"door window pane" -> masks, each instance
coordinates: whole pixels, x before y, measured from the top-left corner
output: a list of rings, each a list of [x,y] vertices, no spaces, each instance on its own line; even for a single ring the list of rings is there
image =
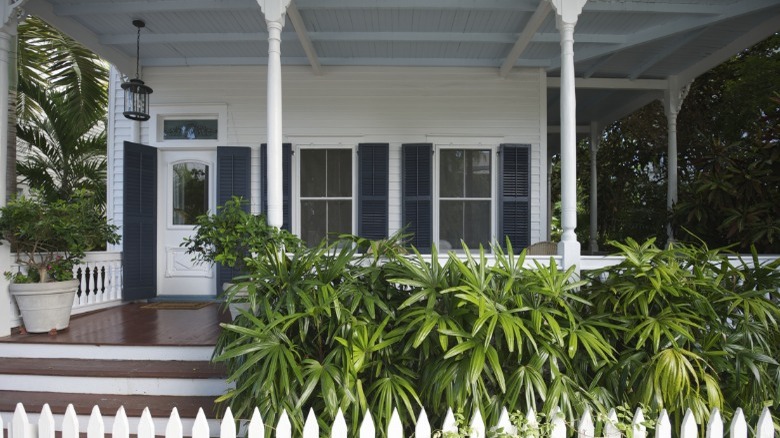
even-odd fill
[[[172,211],[173,225],[195,225],[197,217],[208,212],[209,204],[209,166],[199,162],[187,162],[173,164],[172,199]]]

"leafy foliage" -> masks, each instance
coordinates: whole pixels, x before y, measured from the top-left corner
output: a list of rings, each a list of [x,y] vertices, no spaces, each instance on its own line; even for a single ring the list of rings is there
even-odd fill
[[[780,278],[772,266],[760,266],[755,259],[732,265],[722,251],[683,244],[660,250],[653,241],[614,243],[626,260],[618,266],[586,274],[582,281],[575,281],[572,270],[562,271],[552,262],[547,266],[525,260],[524,255],[494,247],[491,259],[482,250],[441,256],[434,251],[429,259],[415,251],[405,255],[396,236],[386,241],[368,242],[355,238],[311,248],[300,245],[284,248],[271,239],[254,258],[246,260],[249,274],[242,284],[253,298],[253,308],[226,326],[216,352],[216,360],[225,362],[236,388],[221,398],[238,417],[247,416],[256,405],[264,418],[277,418],[285,408],[299,430],[309,407],[324,414],[320,426],[327,431],[327,418],[341,408],[354,431],[365,410],[370,410],[378,424],[387,424],[394,406],[398,408],[404,424],[412,424],[420,407],[440,416],[451,406],[470,413],[478,408],[489,422],[495,422],[503,405],[512,411],[538,410],[547,413],[559,406],[572,422],[587,406],[604,413],[605,406],[644,405],[653,410],[667,409],[679,421],[685,407],[691,407],[700,420],[712,406],[728,411],[741,406],[751,413],[778,399],[780,331],[777,327]],[[356,248],[369,246],[369,250],[358,254]]]

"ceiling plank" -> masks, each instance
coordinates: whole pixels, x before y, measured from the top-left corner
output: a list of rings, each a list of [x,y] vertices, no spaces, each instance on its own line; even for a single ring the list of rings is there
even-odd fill
[[[552,9],[551,2],[542,0],[524,28],[499,70],[499,75],[505,78],[509,73],[527,47],[531,42],[534,36],[549,14]]]
[[[437,67],[482,67],[497,68],[501,64],[501,59],[479,58],[356,58],[333,57],[320,57],[319,60],[322,65],[333,66],[355,66],[358,59],[360,66],[392,66]],[[207,57],[185,58],[163,57],[159,58],[144,58],[144,66],[156,67],[185,66],[258,65],[267,65],[267,57]],[[286,57],[282,56],[282,65],[310,65],[308,58],[304,57]],[[525,61],[521,60],[517,66],[532,68],[547,68],[547,60],[535,60]]]
[[[260,13],[260,9],[256,0],[148,0],[144,1],[125,1],[98,3],[92,2],[62,4],[54,6],[54,14],[61,16],[82,16],[106,14],[128,14],[158,12],[225,10],[240,10],[253,9]]]
[[[671,55],[686,45],[694,41],[706,31],[706,28],[702,28],[689,34],[688,36],[675,38],[675,40],[653,56],[649,57],[635,69],[628,77],[632,80],[636,79],[663,59],[664,59]]]
[[[477,1],[471,0],[428,0],[422,3],[418,0],[297,0],[298,9],[405,9],[434,9],[439,10],[443,9],[460,10],[488,10],[533,11],[537,8],[539,2],[548,0],[481,0]]]
[[[574,57],[576,62],[592,59],[668,37],[691,30],[698,29],[765,9],[777,6],[777,0],[745,0],[722,10],[720,15],[676,20],[663,25],[651,27],[643,31],[628,35],[626,41],[622,44],[606,47],[600,47],[588,50],[575,50]],[[560,69],[560,57],[554,57],[550,63],[550,70]],[[575,43],[577,37],[575,34]]]
[[[322,75],[322,68],[315,48],[309,36],[301,15],[294,2],[291,2],[287,9],[287,13],[298,37],[298,39],[308,59],[314,73],[317,76]]]
[[[635,90],[666,90],[668,87],[668,80],[654,79],[630,80],[623,78],[591,78],[587,79],[581,78],[575,78],[575,87],[578,89],[612,89]],[[556,77],[547,77],[547,88],[560,88],[560,78]]]
[[[71,18],[59,16],[55,14],[51,4],[43,0],[30,0],[25,3],[24,10],[42,19],[59,30],[72,38],[102,58],[108,61],[116,66],[118,70],[127,75],[132,74],[136,68],[136,60],[117,49],[112,47],[106,46],[100,43],[98,35],[89,30]],[[132,26],[129,22],[127,26]]]

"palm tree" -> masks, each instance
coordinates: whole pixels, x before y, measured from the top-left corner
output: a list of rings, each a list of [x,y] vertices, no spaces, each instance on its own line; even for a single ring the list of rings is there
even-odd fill
[[[23,156],[17,164],[17,171],[23,181],[40,191],[46,199],[69,199],[75,190],[86,188],[105,201],[106,187],[106,140],[105,121],[107,109],[108,67],[99,57],[70,38],[35,17],[28,17],[18,28],[19,39],[18,54],[17,138],[23,141],[25,146],[20,150]]]

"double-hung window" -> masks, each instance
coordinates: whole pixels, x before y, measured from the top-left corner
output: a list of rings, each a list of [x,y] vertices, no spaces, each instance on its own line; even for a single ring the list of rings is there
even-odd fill
[[[301,148],[300,152],[300,236],[310,246],[316,245],[324,238],[346,233],[353,233],[353,148]]]

